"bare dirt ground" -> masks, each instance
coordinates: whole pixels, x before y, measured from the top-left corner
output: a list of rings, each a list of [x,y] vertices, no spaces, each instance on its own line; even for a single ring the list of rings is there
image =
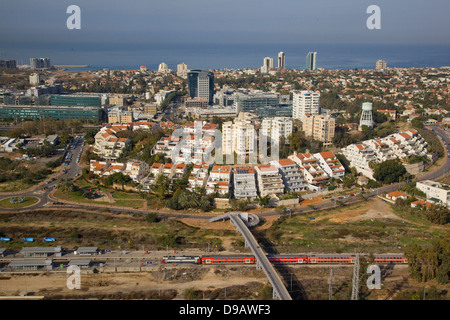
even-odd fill
[[[68,289],[66,283],[69,275],[62,273],[52,273],[36,275],[11,275],[5,274],[0,277],[0,296],[18,296],[26,294],[37,296],[43,296],[48,299],[78,299],[121,298],[132,296],[138,293],[149,299],[158,299],[160,292],[163,296],[168,292],[172,292],[171,299],[185,299],[185,290],[197,290],[202,292],[205,299],[211,298],[215,291],[217,297],[226,298],[222,295],[227,293],[227,298],[236,299],[258,299],[261,288],[269,283],[263,272],[256,270],[255,266],[176,266],[159,269],[148,272],[81,274],[81,290]],[[286,281],[286,286],[294,297],[301,290],[305,292],[307,299],[328,299],[330,269],[333,269],[332,290],[334,299],[348,299],[348,295],[351,290],[352,266],[312,266],[290,266],[282,271]],[[401,290],[410,289],[422,289],[423,285],[409,279],[407,265],[397,265],[395,266],[382,266],[382,289],[368,291],[369,298],[378,300],[391,299]],[[148,296],[151,292],[154,296]]]
[[[349,210],[341,210],[341,212],[335,213],[332,218],[329,219],[330,222],[351,222],[364,220],[379,219],[386,219],[403,220],[403,219],[394,214],[390,206],[379,198],[377,198],[365,205],[361,208],[348,211]]]

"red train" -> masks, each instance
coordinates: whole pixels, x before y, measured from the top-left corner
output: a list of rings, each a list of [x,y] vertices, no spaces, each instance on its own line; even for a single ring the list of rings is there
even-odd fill
[[[355,259],[355,255],[335,254],[318,254],[314,255],[300,254],[294,255],[266,255],[269,261],[275,264],[353,264]],[[208,264],[256,264],[256,258],[252,255],[206,255],[204,256],[166,256],[160,261],[163,263],[185,263]],[[375,263],[384,264],[388,264],[392,263],[399,264],[405,264],[408,262],[406,257],[401,254],[379,254],[373,255]],[[361,253],[360,258],[369,259],[370,255]]]

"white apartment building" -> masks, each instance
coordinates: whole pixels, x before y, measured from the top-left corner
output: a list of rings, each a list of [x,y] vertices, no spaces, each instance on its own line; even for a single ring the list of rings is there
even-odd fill
[[[233,185],[234,197],[237,199],[253,199],[257,198],[257,192],[255,172],[252,167],[237,167],[233,169],[234,174],[233,175]]]
[[[194,165],[192,170],[188,179],[188,183],[187,190],[192,191],[196,188],[202,188],[206,186],[206,184],[209,174],[208,176],[208,171],[209,165],[207,164],[196,164],[198,165]]]
[[[297,91],[293,92],[293,113],[292,115],[293,119],[298,119],[302,121],[306,115],[320,115],[320,93],[307,90],[302,91]]]
[[[125,166],[124,174],[130,176],[130,178],[137,182],[141,180],[149,173],[150,169],[149,165],[146,162],[132,159],[132,160],[127,161],[126,165]]]
[[[293,119],[289,117],[276,117],[272,118],[264,118],[261,123],[261,128],[263,135],[272,138],[273,141],[279,141],[280,138],[283,137],[287,140],[288,136],[292,134],[293,130]]]
[[[329,181],[329,177],[325,170],[321,167],[320,162],[313,154],[307,153],[295,153],[289,156],[288,158],[298,164],[303,174],[305,180],[307,181],[309,190],[314,191],[320,191],[325,185]]]
[[[373,170],[370,166],[370,162],[379,163],[387,160],[400,159],[404,159],[413,156],[419,156],[431,158],[426,149],[427,144],[414,128],[405,132],[393,134],[384,138],[367,140],[356,144],[350,145],[342,149],[341,152],[350,162],[350,167],[355,167],[358,172],[373,180]]]
[[[230,183],[232,171],[230,166],[214,165],[211,171],[207,181],[206,188],[206,193],[211,194],[217,191],[219,194],[224,195],[230,192]]]
[[[93,149],[93,152],[97,154],[101,157],[107,159],[117,159],[121,155],[123,151],[130,143],[130,139],[126,138],[117,138],[115,134],[121,131],[129,128],[126,126],[112,126],[102,128],[95,136],[95,141]]]
[[[308,189],[308,185],[300,169],[299,165],[290,159],[282,159],[278,160],[274,160],[269,163],[277,168],[281,174],[286,191],[287,190],[291,192],[298,192],[303,191]]]
[[[343,178],[345,174],[345,169],[338,159],[334,153],[330,151],[325,151],[327,152],[323,152],[314,154],[314,157],[319,160],[319,162],[322,168],[323,168],[330,178]]]
[[[420,190],[426,194],[427,200],[431,200],[434,202],[439,202],[444,205],[450,207],[450,186],[446,185],[430,180],[425,180],[427,181],[417,182],[415,187]]]
[[[257,175],[259,192],[261,197],[264,197],[268,195],[279,194],[284,194],[284,186],[281,174],[279,173],[278,168],[272,165],[261,165],[254,167]]]
[[[230,121],[223,123],[222,128],[222,151],[224,155],[233,155],[235,151],[238,156],[242,156],[255,155],[257,151],[257,139],[255,130],[253,125],[251,121],[245,120],[235,120],[234,123]]]

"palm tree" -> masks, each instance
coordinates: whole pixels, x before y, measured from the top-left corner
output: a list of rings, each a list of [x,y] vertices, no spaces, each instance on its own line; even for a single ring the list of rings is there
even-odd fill
[[[270,195],[267,195],[263,197],[259,196],[257,200],[261,210],[261,215],[262,213],[262,211],[263,207],[267,207],[270,201]]]
[[[75,187],[72,181],[68,179],[62,179],[58,184],[58,190],[59,188],[62,192],[67,193],[67,197],[69,198],[69,194],[74,191]]]

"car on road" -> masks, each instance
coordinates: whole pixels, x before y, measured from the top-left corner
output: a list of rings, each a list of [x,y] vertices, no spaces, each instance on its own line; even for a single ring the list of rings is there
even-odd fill
[[[315,220],[315,217],[309,217],[308,220],[311,220],[309,221],[314,220]]]

